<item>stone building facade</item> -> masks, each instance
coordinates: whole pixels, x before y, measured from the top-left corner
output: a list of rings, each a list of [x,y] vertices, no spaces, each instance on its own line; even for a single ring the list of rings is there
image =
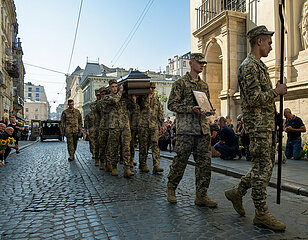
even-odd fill
[[[17,37],[18,31],[18,25],[16,15],[16,10],[15,5],[13,0],[7,0],[5,1],[0,1],[0,34],[1,38],[0,43],[0,52],[1,56],[0,67],[0,116],[3,116],[6,112],[6,114],[13,113],[19,118],[23,118],[23,86],[24,76],[25,72],[22,60],[22,56],[23,54],[20,41]]]
[[[203,77],[208,82],[210,89],[212,103],[217,110],[217,115],[225,116],[230,115],[234,122],[238,114],[241,113],[240,104],[240,96],[237,78],[237,73],[239,65],[243,61],[250,49],[249,43],[246,38],[246,34],[249,30],[258,25],[266,25],[269,30],[275,31],[273,38],[272,50],[267,58],[262,59],[264,63],[268,66],[270,75],[273,85],[279,80],[280,62],[280,24],[278,11],[279,7],[279,0],[190,0],[191,30],[191,52],[201,52],[205,54],[208,63],[203,73]],[[308,108],[306,107],[308,100],[308,51],[306,41],[308,44],[308,33],[304,31],[308,28],[308,0],[286,0],[286,23],[288,30],[286,35],[286,53],[284,71],[287,80],[288,92],[284,99],[284,107],[289,107],[295,115],[297,115],[303,119],[304,123],[308,126]],[[308,140],[307,132],[304,136],[304,140]]]
[[[25,121],[30,124],[31,120],[39,120],[43,121],[48,119],[49,118],[48,111],[48,106],[46,102],[40,102],[36,101],[26,100],[24,104]]]
[[[190,62],[190,52],[187,53],[181,56],[176,55],[173,59],[168,59],[168,64],[166,67],[166,74],[171,75],[178,75],[182,77],[183,76],[187,73],[186,72],[190,71],[189,60]]]

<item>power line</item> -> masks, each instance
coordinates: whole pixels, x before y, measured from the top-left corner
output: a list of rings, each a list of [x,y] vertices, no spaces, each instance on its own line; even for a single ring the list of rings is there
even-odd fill
[[[113,65],[111,66],[113,67],[122,55],[125,50],[135,34],[139,27],[143,21],[143,20],[150,8],[154,2],[154,0],[149,0],[135,24],[125,40],[120,48],[117,52],[113,59],[112,58],[111,64],[115,58],[116,59]]]
[[[73,55],[75,45],[76,41],[77,34],[78,30],[79,22],[81,14],[82,7],[83,3],[83,0],[81,0],[80,8],[79,11],[77,23],[75,33],[73,44],[71,53],[68,67],[67,74],[69,73],[70,68]]]
[[[59,71],[55,70],[40,66],[32,64],[27,63],[23,63],[26,65],[42,69],[47,71],[56,72],[57,73],[66,75],[66,73]]]

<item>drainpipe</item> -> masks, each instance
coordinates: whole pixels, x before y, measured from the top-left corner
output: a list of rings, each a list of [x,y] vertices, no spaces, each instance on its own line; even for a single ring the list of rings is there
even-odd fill
[[[228,71],[227,88],[227,116],[228,114],[231,118],[230,113],[230,94],[230,84],[231,80],[230,73],[230,41],[230,35],[229,24],[228,11],[226,11],[226,16],[227,32],[227,39],[228,49],[227,53],[228,65]]]

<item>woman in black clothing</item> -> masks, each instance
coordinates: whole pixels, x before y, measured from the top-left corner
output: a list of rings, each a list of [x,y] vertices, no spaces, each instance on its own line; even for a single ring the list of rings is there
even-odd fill
[[[22,127],[19,127],[17,124],[16,119],[17,118],[13,117],[10,120],[10,125],[9,123],[8,127],[12,127],[14,130],[12,137],[15,139],[15,146],[17,147],[16,149],[16,153],[19,153],[18,145],[18,141],[20,136],[20,132],[22,129]]]

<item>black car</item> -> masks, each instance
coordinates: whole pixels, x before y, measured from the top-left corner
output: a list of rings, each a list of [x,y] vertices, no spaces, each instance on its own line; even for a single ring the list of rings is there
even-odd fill
[[[60,141],[64,140],[63,139],[60,132],[60,121],[52,120],[48,120],[44,121],[41,121],[41,131],[40,135],[41,141],[43,141],[47,139],[57,139]]]

